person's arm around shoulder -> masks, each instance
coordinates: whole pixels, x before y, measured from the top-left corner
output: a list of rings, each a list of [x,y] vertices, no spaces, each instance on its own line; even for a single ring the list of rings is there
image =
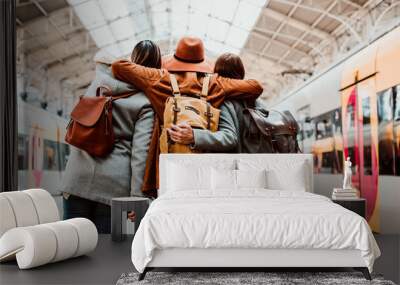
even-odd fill
[[[131,189],[130,196],[143,196],[143,193],[141,191],[148,153],[148,151],[151,139],[153,130],[154,118],[154,113],[153,109],[149,106],[142,107],[142,109],[135,124],[133,136],[132,140],[131,159]]]
[[[217,81],[223,90],[225,94],[226,98],[224,99],[255,99],[259,97],[263,92],[263,88],[260,83],[256,80],[252,79],[244,80],[227,78],[219,76],[217,76]]]
[[[209,152],[227,152],[234,151],[238,144],[238,134],[235,123],[235,118],[236,114],[234,110],[233,105],[229,102],[225,102],[221,107],[220,119],[219,123],[219,127],[217,132],[212,132],[208,130],[193,129],[194,141],[192,148],[203,151]]]
[[[150,86],[154,84],[154,82],[158,81],[162,78],[164,71],[160,69],[145,67],[127,60],[119,60],[112,63],[112,72],[115,78],[122,81],[129,83],[134,86],[138,89],[144,91]]]

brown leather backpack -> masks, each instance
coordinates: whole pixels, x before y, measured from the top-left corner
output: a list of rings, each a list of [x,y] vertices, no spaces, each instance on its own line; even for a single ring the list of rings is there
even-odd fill
[[[213,107],[206,100],[208,93],[208,91],[210,76],[206,75],[203,82],[202,90],[200,95],[181,95],[177,81],[174,74],[170,74],[170,79],[173,92],[173,96],[168,98],[166,102],[164,114],[164,124],[160,138],[160,149],[161,153],[190,153],[197,152],[188,145],[185,145],[173,142],[169,137],[167,130],[172,124],[187,123],[193,128],[207,129],[213,132],[217,131],[219,122],[220,110]]]
[[[89,154],[96,157],[106,157],[112,150],[114,145],[115,137],[112,122],[112,102],[115,100],[132,96],[133,92],[113,97],[111,89],[106,86],[99,86],[96,91],[96,96],[81,96],[79,102],[74,108],[70,116],[71,118],[67,128],[67,132],[65,138],[66,142],[80,149],[85,151]]]
[[[262,108],[244,108],[243,113],[244,125],[243,129],[244,133],[244,139],[252,141],[246,144],[252,153],[296,153],[300,152],[297,140],[297,136],[299,129],[298,125],[292,114],[288,111],[281,112],[274,110],[266,110]]]

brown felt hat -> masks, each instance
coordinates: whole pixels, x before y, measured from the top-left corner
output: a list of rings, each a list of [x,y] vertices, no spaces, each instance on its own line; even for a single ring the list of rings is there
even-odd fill
[[[176,49],[175,54],[173,55],[164,56],[162,60],[162,67],[168,70],[168,71],[179,72],[187,71],[196,72],[213,73],[213,64],[205,58],[205,54],[204,47],[202,40],[198,38],[194,37],[184,37],[179,40]]]

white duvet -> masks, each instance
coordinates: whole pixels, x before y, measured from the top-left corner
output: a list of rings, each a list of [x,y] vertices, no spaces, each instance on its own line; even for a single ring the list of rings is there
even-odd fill
[[[136,269],[141,273],[152,258],[155,249],[176,248],[250,248],[297,249],[359,249],[367,267],[372,272],[374,260],[380,255],[380,251],[366,221],[358,215],[334,203],[325,197],[305,192],[268,190],[264,189],[250,189],[231,192],[225,192],[211,193],[192,191],[173,192],[164,194],[153,202],[141,223],[134,238],[132,246],[132,261]]]

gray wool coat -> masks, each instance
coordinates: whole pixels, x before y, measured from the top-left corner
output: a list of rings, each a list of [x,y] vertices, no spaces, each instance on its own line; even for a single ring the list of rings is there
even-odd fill
[[[116,140],[113,151],[105,158],[92,157],[84,151],[72,147],[71,152],[62,181],[61,191],[87,199],[110,205],[112,197],[142,196],[141,190],[148,150],[153,128],[154,113],[149,101],[143,92],[127,98],[120,99],[113,101],[113,124]],[[129,85],[113,78],[109,64],[111,60],[105,63],[97,61],[95,78],[84,96],[94,96],[98,86],[104,84],[112,88],[114,95],[133,89]]]
[[[208,130],[198,129],[193,129],[194,141],[193,148],[202,152],[228,153],[237,152],[239,141],[239,131],[237,119],[234,107],[229,101],[225,101],[221,106],[220,110],[221,110],[219,122],[218,131],[212,132]]]
[[[244,106],[242,101],[236,100],[227,100],[222,104],[220,110],[221,110],[218,132],[212,132],[208,130],[193,129],[194,137],[194,143],[193,148],[204,152],[241,153],[253,153],[254,147],[247,139],[243,137],[243,112]],[[266,108],[266,106],[259,100],[255,100],[255,106]]]

